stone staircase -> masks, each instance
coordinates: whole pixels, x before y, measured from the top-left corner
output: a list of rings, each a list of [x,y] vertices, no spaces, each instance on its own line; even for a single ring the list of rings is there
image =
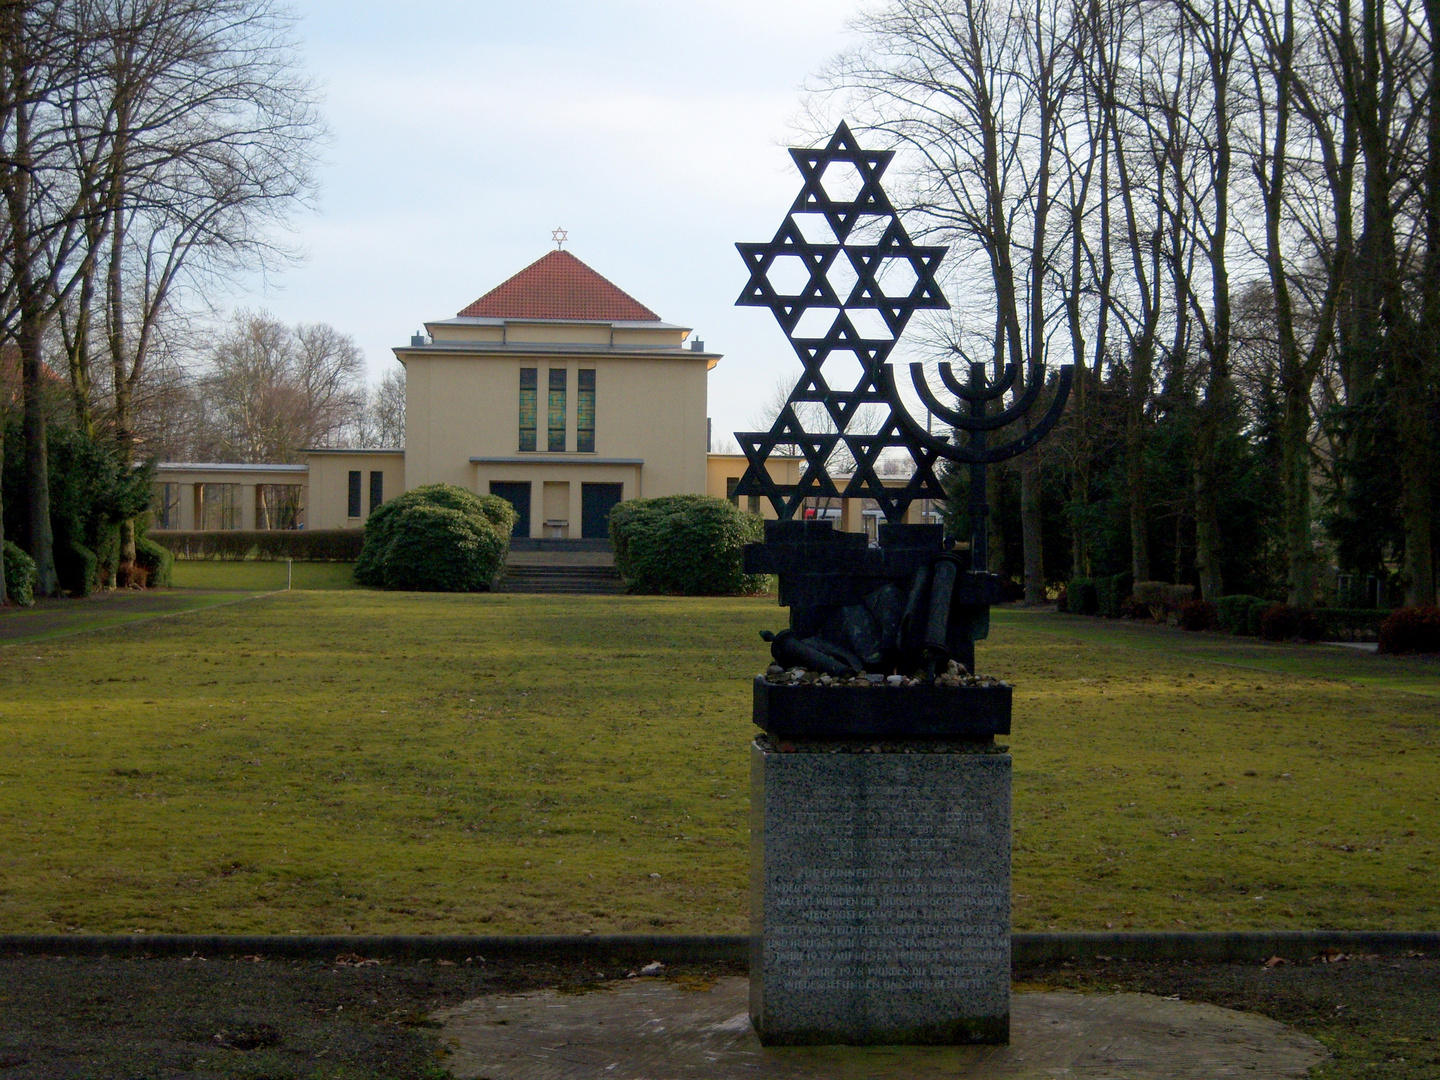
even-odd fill
[[[622,594],[625,590],[623,580],[613,565],[517,565],[509,564],[495,591],[509,593],[590,594]]]

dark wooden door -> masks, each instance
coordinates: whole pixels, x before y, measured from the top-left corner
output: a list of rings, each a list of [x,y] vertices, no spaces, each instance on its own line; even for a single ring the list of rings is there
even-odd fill
[[[623,485],[618,483],[583,483],[582,488],[582,538],[609,538],[608,519],[610,512],[622,499]]]
[[[532,485],[528,482],[499,482],[491,481],[490,486],[490,493],[509,501],[516,512],[517,517],[512,532],[512,538],[528,538],[530,534],[531,490]]]

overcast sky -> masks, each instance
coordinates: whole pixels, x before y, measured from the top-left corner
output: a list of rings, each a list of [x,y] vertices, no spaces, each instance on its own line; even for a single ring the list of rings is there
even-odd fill
[[[769,239],[799,188],[799,178],[783,148],[798,139],[791,125],[800,107],[800,83],[844,44],[856,0],[541,0],[497,2],[298,0],[307,65],[324,89],[330,130],[319,212],[298,219],[298,237],[307,259],[268,285],[237,293],[232,305],[266,309],[287,321],[326,322],[353,336],[364,350],[373,380],[396,363],[391,352],[429,319],[446,318],[552,248],[551,229],[568,229],[567,249],[669,321],[687,326],[724,358],[710,376],[710,410],[718,434],[749,427],[780,372],[797,366],[772,316],[763,309],[732,307],[746,277],[733,243]]]

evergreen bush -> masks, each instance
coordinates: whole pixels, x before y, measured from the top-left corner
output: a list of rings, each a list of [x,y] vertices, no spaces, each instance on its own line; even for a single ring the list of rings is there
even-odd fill
[[[432,591],[474,591],[487,589],[504,564],[516,513],[508,501],[493,495],[480,496],[455,485],[435,484],[415,488],[378,507],[367,520],[354,571],[356,581],[364,585]],[[447,511],[443,514],[418,513],[422,511]]]
[[[1323,622],[1313,610],[1294,608],[1284,604],[1275,604],[1264,608],[1260,617],[1260,636],[1266,641],[1279,641],[1298,640],[1310,642],[1320,640],[1325,632]]]
[[[75,597],[89,596],[97,586],[97,573],[99,561],[94,551],[72,539],[67,542],[57,535],[54,551],[56,574],[60,586]]]
[[[1264,607],[1269,604],[1263,598],[1247,594],[1234,594],[1222,597],[1216,603],[1217,621],[1219,628],[1235,635],[1244,635],[1250,633],[1250,609],[1254,606]]]
[[[22,606],[31,606],[34,602],[33,590],[36,574],[36,565],[28,554],[16,544],[10,541],[3,541],[3,565],[8,602]]]
[[[1418,652],[1440,652],[1440,609],[1435,606],[1400,608],[1390,613],[1379,626],[1378,652],[1396,654]]]
[[[1297,629],[1296,610],[1285,604],[1273,604],[1263,609],[1260,618],[1260,637],[1267,641],[1285,641],[1294,637]]]
[[[1215,604],[1201,599],[1190,599],[1180,604],[1177,611],[1179,627],[1188,631],[1201,631],[1213,629],[1217,623],[1217,609]]]
[[[744,574],[741,553],[745,544],[762,540],[763,524],[760,517],[743,513],[724,499],[699,495],[679,495],[622,502],[611,511],[610,530],[617,568],[631,593],[694,595],[747,595],[763,591],[767,584],[765,576]]]
[[[1119,574],[1095,579],[1095,586],[1097,606],[1097,613],[1103,617],[1115,619],[1121,617],[1123,601],[1131,595],[1133,586],[1133,575],[1128,571]]]
[[[145,570],[149,587],[167,587],[171,586],[174,558],[171,551],[148,536],[141,536],[136,538],[136,564]]]
[[[487,590],[503,563],[508,549],[508,533],[502,534],[483,516],[439,505],[424,503],[407,507],[393,517],[388,529],[389,539],[383,564],[385,588],[423,591],[470,592]]]
[[[1381,625],[1392,612],[1388,609],[1360,608],[1316,608],[1313,613],[1323,627],[1322,640],[1348,640],[1352,641],[1377,637]]]
[[[1071,578],[1066,588],[1067,598],[1067,611],[1074,614],[1093,615],[1097,613],[1098,605],[1096,583],[1095,579],[1088,577]]]

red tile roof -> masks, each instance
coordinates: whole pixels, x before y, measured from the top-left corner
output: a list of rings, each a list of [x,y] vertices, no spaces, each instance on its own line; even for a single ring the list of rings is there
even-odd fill
[[[659,316],[568,252],[557,250],[548,253],[460,311],[458,316],[515,319],[550,319],[608,321],[659,321]]]

